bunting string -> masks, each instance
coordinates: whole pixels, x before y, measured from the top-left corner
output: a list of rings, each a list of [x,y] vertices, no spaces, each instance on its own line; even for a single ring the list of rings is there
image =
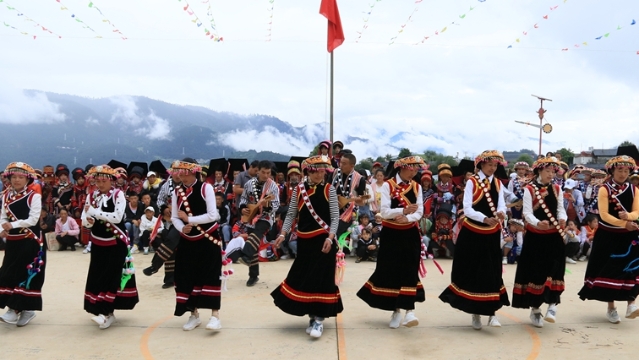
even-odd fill
[[[368,11],[364,11],[365,16],[363,19],[364,24],[361,30],[362,31],[357,31],[358,36],[355,42],[358,43],[366,29],[368,28],[368,22],[377,3],[383,1],[381,0],[375,0],[372,5],[369,5],[369,7]]]
[[[608,38],[613,32],[618,31],[624,28],[623,26],[619,25],[618,25],[615,30],[608,32],[594,38],[597,41]],[[575,49],[588,46],[588,41],[584,41],[580,43],[576,43],[571,47]],[[630,27],[636,25],[636,20],[632,19],[629,23]],[[567,47],[560,50],[564,51],[567,51],[571,48]],[[637,53],[639,56],[639,51]]]
[[[274,11],[274,1],[276,0],[268,0],[270,7],[271,8],[267,9],[269,13],[269,19],[268,26],[267,30],[266,41],[269,42],[272,40],[272,27]]]
[[[3,21],[3,25],[6,27],[8,27],[15,30],[19,32],[23,35],[28,36],[33,36],[34,41],[36,39],[36,35],[31,35],[27,32],[21,30],[11,25],[6,22]]]
[[[529,28],[529,29],[522,32],[523,36],[527,36],[530,31],[534,30],[539,28],[539,23],[535,23],[534,25]],[[508,49],[512,48],[515,43],[520,43],[522,38],[518,37],[507,47]],[[559,9],[559,5],[554,5],[556,6],[551,6],[550,9],[551,12],[557,10],[558,7]],[[547,20],[549,19],[549,15],[547,14],[542,16],[542,20],[546,21]],[[563,0],[563,3],[565,3],[569,0]]]
[[[72,18],[80,25],[84,28],[94,33],[96,38],[102,38],[102,36],[91,27],[74,14],[76,13],[72,11],[59,0],[54,0],[59,3],[61,7],[60,10],[63,11],[67,11],[71,12],[71,18]]]
[[[209,18],[209,25],[211,28],[211,30],[205,27],[205,32],[207,36],[212,36],[212,39],[218,39],[223,40],[222,38],[218,36],[217,30],[217,26],[215,20],[213,16],[213,12],[211,6],[211,0],[204,0],[206,1],[202,1],[202,3],[207,4],[207,15]]]
[[[203,23],[199,17],[195,12],[195,11],[189,3],[188,0],[178,0],[178,2],[183,2],[187,5],[181,7],[188,15],[191,19],[190,21],[195,24],[198,28],[202,28],[204,35],[215,42],[219,42],[223,41],[223,38],[216,35],[216,33],[212,32],[205,26],[203,28]]]
[[[419,45],[424,43],[425,41],[434,36],[437,36],[447,31],[448,27],[448,25],[439,30],[437,30],[431,35],[426,35],[421,39],[422,40],[413,44],[414,45]],[[478,5],[474,6],[476,7],[471,6],[467,13],[462,14],[458,16],[460,20],[457,20],[450,23],[450,25],[461,25],[458,21],[464,20],[470,12],[474,10]],[[485,0],[476,0],[480,3],[483,3],[487,1]]]
[[[7,2],[3,0],[0,0],[0,3],[4,3],[7,9],[11,11],[15,11],[18,17],[22,17],[25,21],[33,23],[35,28],[36,27],[47,33],[57,36],[59,39],[61,36],[55,33],[46,27],[29,17],[25,15]],[[14,29],[21,32],[24,35],[29,35],[28,32],[21,31],[11,25],[4,23],[6,26]],[[36,35],[33,35],[33,39],[36,39]]]
[[[395,36],[390,39],[390,41],[389,46],[394,44],[397,38],[404,32],[405,28],[408,24],[408,23],[412,21],[412,18],[418,10],[419,8],[420,2],[421,4],[423,0],[415,0],[415,6],[413,10],[405,22],[400,27],[400,28]]]
[[[112,32],[115,33],[119,34],[119,35],[122,39],[123,40],[127,40],[127,39],[121,31],[107,18],[99,8],[95,5],[93,1],[89,1],[88,7],[94,9],[99,12],[99,13],[102,17],[102,22],[108,24],[113,28]]]

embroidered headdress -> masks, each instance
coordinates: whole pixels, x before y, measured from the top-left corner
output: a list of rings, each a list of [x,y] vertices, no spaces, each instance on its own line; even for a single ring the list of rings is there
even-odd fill
[[[609,174],[616,168],[630,168],[632,171],[636,166],[636,162],[631,156],[623,155],[614,157],[606,162],[605,167]]]
[[[438,176],[447,175],[451,177],[452,177],[452,170],[451,166],[445,163],[438,165]]]
[[[523,161],[519,161],[514,164],[514,169],[521,168],[528,169],[530,166],[527,162]]]
[[[195,160],[190,158],[186,158],[182,160],[177,160],[172,163],[171,168],[167,171],[171,174],[179,174],[198,173],[202,171],[201,165],[197,164]]]
[[[287,169],[287,176],[289,176],[294,173],[299,174],[301,175],[300,166],[299,162],[295,160],[292,160],[288,162]]]
[[[306,159],[302,163],[302,170],[306,172],[314,172],[319,170],[324,169],[329,172],[334,171],[329,159],[323,157],[323,156],[318,155],[316,156],[312,156]]]
[[[107,165],[98,165],[90,169],[87,175],[88,178],[92,178],[94,179],[98,178],[115,179],[117,178],[118,174],[116,170]]]
[[[16,174],[25,176],[32,181],[36,178],[36,174],[34,169],[29,165],[25,163],[21,162],[13,162],[8,165],[4,171],[3,176],[8,178],[12,175]]]
[[[399,169],[404,168],[427,169],[428,166],[421,157],[417,156],[409,156],[396,160],[394,164],[394,168]]]
[[[126,179],[128,178],[128,174],[126,170],[122,167],[117,167],[119,168],[115,168],[114,170],[116,174],[116,178],[120,178],[121,177]]]
[[[427,179],[432,182],[432,172],[429,170],[423,170],[421,176],[420,181],[422,182],[426,179]]]
[[[555,171],[558,171],[560,167],[560,163],[558,159],[555,157],[545,157],[535,161],[533,165],[533,171],[536,173],[548,167],[552,167]]]
[[[495,161],[499,164],[505,166],[508,164],[504,158],[502,153],[496,150],[487,150],[479,154],[475,159],[475,167],[478,168],[480,167],[481,163]]]

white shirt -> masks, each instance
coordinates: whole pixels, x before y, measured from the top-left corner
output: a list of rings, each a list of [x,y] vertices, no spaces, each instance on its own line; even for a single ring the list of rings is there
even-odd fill
[[[391,204],[390,185],[386,182],[382,185],[381,198],[381,212],[382,218],[392,220],[398,216],[404,215],[403,212],[403,208],[391,208]],[[416,204],[420,205],[417,211],[411,214],[405,215],[409,222],[417,222],[422,218],[423,214],[423,201],[421,185],[417,184],[417,199]],[[396,175],[396,181],[398,185],[403,181],[399,175]]]
[[[211,223],[219,220],[220,216],[216,206],[215,194],[212,186],[205,182],[202,186],[204,187],[205,197],[207,212],[196,216],[188,217],[188,223],[192,225]],[[172,198],[172,213],[171,218],[174,226],[180,233],[185,225],[183,221],[178,216],[178,210],[179,212],[177,197],[179,197],[174,195]]]
[[[125,214],[126,202],[125,196],[123,191],[114,190],[114,194],[118,195],[113,199],[115,204],[114,212],[108,212],[102,211],[102,206],[105,206],[109,199],[107,196],[103,196],[100,203],[97,208],[91,206],[90,199],[88,195],[85,204],[90,206],[88,211],[83,211],[81,218],[84,227],[90,228],[94,225],[87,222],[88,216],[98,220],[102,220],[113,224],[117,224],[121,222]]]
[[[139,231],[147,231],[152,232],[157,223],[158,219],[157,217],[153,217],[149,220],[145,213],[145,215],[141,217],[139,229],[141,230]]]
[[[482,223],[486,217],[492,217],[495,215],[491,214],[487,215],[475,210],[472,206],[473,204],[474,182],[470,181],[467,181],[464,191],[463,206],[464,215],[470,219]],[[503,185],[499,186],[499,190],[498,199],[491,199],[497,203],[497,212],[501,212],[505,214],[507,210],[505,204],[504,198]],[[481,182],[488,177],[480,170],[478,174],[479,176]],[[492,185],[494,175],[491,175],[488,179]]]
[[[526,190],[524,191],[523,206],[523,216],[526,222],[536,227],[540,220],[535,217],[533,213],[533,200],[530,191]],[[557,220],[567,220],[567,216],[565,210],[563,202],[563,192],[560,188],[557,197],[557,214],[553,214]],[[554,188],[550,187],[549,191],[554,191]]]
[[[31,198],[29,215],[27,219],[19,219],[13,222],[8,222],[8,216],[6,210],[4,206],[1,207],[0,224],[1,225],[5,223],[10,223],[13,229],[15,229],[32,227],[39,223],[38,222],[40,217],[42,200],[41,199],[41,195],[37,193],[34,193]]]

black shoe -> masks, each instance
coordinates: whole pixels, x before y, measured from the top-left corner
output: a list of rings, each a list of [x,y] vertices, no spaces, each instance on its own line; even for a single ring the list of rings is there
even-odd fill
[[[243,256],[238,259],[239,263],[244,265],[249,266],[251,265],[251,261],[249,257],[247,256]]]
[[[60,246],[60,247],[58,251],[66,251],[67,249],[67,245],[64,245]]]
[[[153,266],[149,266],[143,270],[144,275],[149,276],[150,276],[158,272],[158,270],[154,269],[154,267]]]
[[[251,287],[255,285],[258,282],[259,278],[257,277],[250,277],[246,284],[247,287]]]
[[[74,244],[70,246],[70,251],[76,251],[75,244]]]
[[[355,262],[356,263],[360,263],[362,260],[362,258],[360,257],[358,257]]]
[[[370,262],[375,262],[377,261],[375,257],[369,257],[368,260]]]
[[[174,285],[170,283],[166,283],[162,285],[162,289],[166,289],[174,287],[172,286]]]

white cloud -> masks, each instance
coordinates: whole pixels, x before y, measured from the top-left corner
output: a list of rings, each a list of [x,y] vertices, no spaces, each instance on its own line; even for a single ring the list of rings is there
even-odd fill
[[[28,92],[8,87],[0,86],[0,123],[9,124],[55,123],[65,120],[65,115],[60,112],[59,105],[50,102],[45,94],[38,92]]]
[[[99,125],[99,120],[92,117],[90,117],[85,120],[85,122],[88,124]]]
[[[108,99],[117,106],[116,110],[112,115],[110,121],[113,123],[120,123],[126,128],[133,128],[133,132],[137,135],[144,136],[152,140],[165,140],[170,139],[170,134],[171,128],[169,122],[165,119],[159,117],[150,109],[148,115],[139,114],[139,110],[135,101],[131,96],[119,96]]]
[[[270,127],[266,127],[264,131],[258,133],[256,130],[240,131],[236,131],[222,134],[218,136],[217,141],[228,146],[230,146],[239,151],[246,151],[250,150],[263,151],[271,151],[289,155],[303,156],[308,154],[319,141],[313,138],[309,139],[304,136],[298,136],[280,133],[277,129]]]
[[[136,130],[136,133],[144,135],[148,138],[152,140],[164,140],[169,139],[170,131],[171,129],[168,121],[159,117],[153,113],[148,116],[149,122],[148,128]]]

